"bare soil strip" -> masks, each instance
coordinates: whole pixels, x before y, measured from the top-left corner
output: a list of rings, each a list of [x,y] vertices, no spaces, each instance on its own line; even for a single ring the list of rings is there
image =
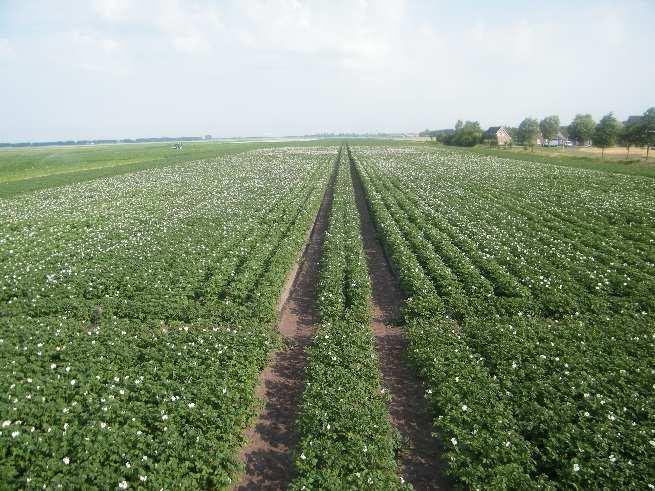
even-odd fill
[[[405,297],[386,257],[373,225],[366,202],[361,182],[355,170],[351,167],[352,177],[361,224],[361,228],[372,287],[372,329],[375,335],[383,383],[392,396],[389,408],[391,422],[400,433],[403,445],[403,451],[399,457],[400,474],[418,490],[452,489],[452,484],[445,478],[444,465],[441,458],[439,442],[432,436],[432,423],[427,404],[423,394],[423,388],[413,370],[407,365],[404,355],[407,344],[401,328],[397,326],[403,301]]]
[[[275,352],[261,375],[257,394],[265,403],[255,425],[245,433],[248,443],[240,455],[246,466],[245,476],[234,488],[240,490],[285,489],[293,477],[293,450],[297,443],[297,434],[293,431],[304,386],[306,359],[305,349],[312,341],[318,320],[316,310],[316,292],[320,259],[332,201],[334,177],[333,172],[300,263],[290,273],[295,276],[292,283],[285,286],[282,296],[283,301],[278,326],[285,343],[285,349]]]

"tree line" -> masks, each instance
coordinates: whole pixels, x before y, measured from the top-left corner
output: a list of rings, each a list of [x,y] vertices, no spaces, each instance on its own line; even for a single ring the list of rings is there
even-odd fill
[[[54,146],[98,145],[103,144],[130,143],[151,143],[162,142],[185,141],[198,141],[212,139],[211,135],[206,135],[203,137],[192,136],[170,137],[156,137],[128,139],[103,139],[81,140],[67,140],[32,142],[26,142],[10,143],[0,142],[0,147],[31,147]]]
[[[539,121],[534,118],[527,117],[516,127],[506,126],[504,127],[511,137],[513,143],[533,148],[540,139],[542,145],[549,141],[562,137],[579,145],[593,145],[601,148],[603,157],[605,149],[618,144],[627,147],[628,155],[631,147],[645,147],[648,159],[650,147],[655,146],[655,107],[651,107],[639,116],[630,116],[626,122],[620,122],[612,112],[605,114],[597,124],[590,114],[577,114],[568,126],[561,126],[559,116],[555,115],[548,116]],[[463,122],[459,119],[454,129],[434,130],[425,130],[418,135],[428,137],[446,145],[463,146],[472,146],[487,142],[495,145],[495,135],[486,135],[476,120]]]

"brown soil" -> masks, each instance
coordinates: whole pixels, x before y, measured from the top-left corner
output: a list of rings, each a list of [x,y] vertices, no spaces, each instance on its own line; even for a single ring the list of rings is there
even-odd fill
[[[303,390],[306,361],[305,349],[312,341],[317,321],[315,302],[318,276],[318,263],[321,255],[333,190],[333,176],[325,194],[300,263],[295,266],[291,273],[292,281],[288,281],[282,294],[283,304],[281,308],[278,328],[284,340],[285,349],[275,352],[261,375],[257,394],[264,402],[263,408],[254,426],[245,433],[248,443],[241,453],[241,458],[245,462],[246,472],[235,488],[239,490],[285,489],[293,477],[293,450],[297,443],[297,434],[293,431]]]
[[[444,475],[445,465],[441,458],[440,444],[432,435],[432,422],[423,393],[424,390],[413,370],[407,365],[404,355],[407,343],[398,324],[402,304],[405,297],[386,257],[371,220],[360,180],[353,168],[352,172],[356,199],[361,221],[361,228],[372,287],[372,328],[375,336],[380,363],[383,385],[389,390],[391,397],[389,408],[391,422],[401,435],[403,450],[399,458],[400,474],[418,490],[452,489],[452,484]]]

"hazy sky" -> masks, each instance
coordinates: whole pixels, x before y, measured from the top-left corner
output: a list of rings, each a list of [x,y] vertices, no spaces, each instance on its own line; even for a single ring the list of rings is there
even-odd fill
[[[655,104],[655,0],[536,0],[457,1],[347,0],[304,1],[282,0],[0,0],[0,141],[10,141],[212,134],[216,136],[301,134],[328,131],[418,131],[425,128],[452,127],[457,118],[479,120],[483,126],[502,123],[517,124],[523,117],[559,114],[564,124],[577,112],[590,112],[596,117],[613,110],[621,119]]]

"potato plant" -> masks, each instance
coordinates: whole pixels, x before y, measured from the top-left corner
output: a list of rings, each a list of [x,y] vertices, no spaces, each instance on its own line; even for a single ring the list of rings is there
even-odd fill
[[[409,297],[405,310],[411,358],[427,385],[435,416],[435,425],[446,445],[451,474],[471,487],[640,488],[655,484],[653,453],[655,430],[654,386],[655,236],[655,186],[652,179],[550,166],[444,150],[362,148],[354,153],[375,223]]]
[[[320,147],[308,149],[287,148],[260,150],[211,161],[202,161],[17,196],[0,202],[0,476],[4,488],[109,489],[129,487],[203,489],[229,489],[242,467],[237,455],[244,442],[243,431],[251,422],[256,408],[255,387],[270,351],[278,342],[274,326],[277,302],[286,277],[303,244],[323,196],[335,150]]]
[[[370,311],[369,302],[371,289],[360,232],[359,214],[356,206],[348,159],[342,149],[337,160],[334,194],[320,267],[320,276],[318,286],[318,308],[321,324],[308,353],[307,381],[301,404],[298,426],[300,440],[295,457],[297,476],[292,485],[292,489],[397,489],[406,487],[397,473],[395,458],[397,447],[397,436],[389,421],[387,398],[382,389],[375,343],[370,327]]]

